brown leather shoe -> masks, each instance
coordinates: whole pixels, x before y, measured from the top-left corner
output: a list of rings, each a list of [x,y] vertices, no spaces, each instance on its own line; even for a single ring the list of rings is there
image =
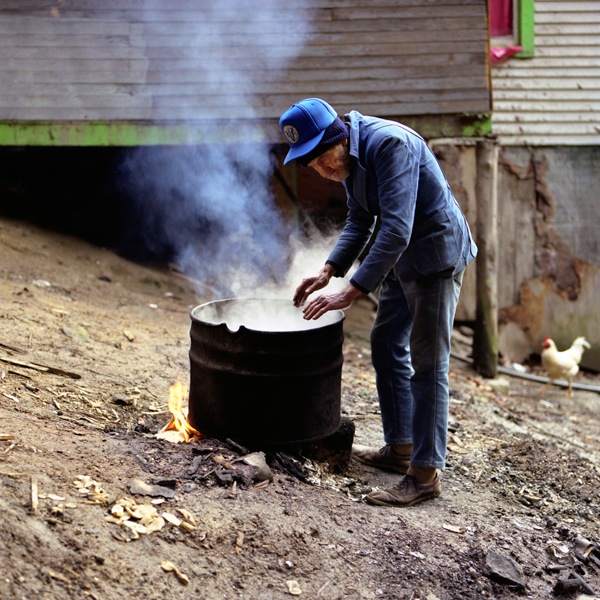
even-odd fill
[[[391,471],[404,474],[408,471],[410,457],[400,455],[394,452],[391,445],[387,445],[379,449],[363,445],[353,444],[351,457],[359,462],[387,471]]]
[[[435,479],[430,484],[420,484],[412,475],[405,475],[401,480],[398,485],[392,488],[380,490],[376,490],[367,495],[365,499],[368,503],[376,505],[405,507],[410,506],[435,497],[439,496],[441,492],[441,479],[439,473],[436,473]]]

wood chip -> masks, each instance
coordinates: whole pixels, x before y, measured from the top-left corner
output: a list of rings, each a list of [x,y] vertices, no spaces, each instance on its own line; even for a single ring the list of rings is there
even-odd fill
[[[197,525],[197,522],[192,514],[187,510],[183,508],[178,508],[177,510],[181,515],[184,519],[192,525]]]
[[[464,527],[456,526],[444,523],[442,526],[443,526],[443,528],[447,530],[456,533],[463,534],[467,531]]]
[[[146,527],[147,527],[147,529],[146,533],[149,534],[153,533],[153,532],[161,530],[164,526],[165,524],[165,520],[160,516],[158,516],[152,520]]]
[[[12,441],[14,438],[14,434],[0,433],[0,441]]]
[[[170,513],[164,512],[161,515],[165,521],[166,521],[177,527],[181,526],[182,520]]]
[[[55,580],[60,581],[66,584],[70,584],[70,582],[68,578],[62,575],[51,570],[50,569],[47,573],[48,576]]]
[[[236,542],[236,550],[235,548],[236,553],[240,553],[242,550],[243,545],[244,541],[244,533],[240,531],[237,535]]]
[[[302,593],[301,589],[297,581],[295,580],[287,580],[286,584],[288,588],[288,592],[292,595],[296,596],[300,596]]]
[[[39,501],[38,496],[38,481],[37,476],[33,475],[31,477],[31,512],[35,515],[37,513]]]
[[[123,521],[122,525],[130,529],[139,534],[146,534],[147,530],[146,526],[142,525],[142,524],[135,521],[127,520],[128,521]]]
[[[451,434],[451,438],[454,443],[461,447],[464,446],[464,445],[461,439],[455,434]]]
[[[544,499],[543,498],[535,495],[522,492],[521,495],[524,499],[534,503],[540,502]]]
[[[188,585],[190,581],[188,577],[184,574],[170,561],[164,561],[161,565],[162,569],[167,572],[173,572],[181,583],[185,585]]]

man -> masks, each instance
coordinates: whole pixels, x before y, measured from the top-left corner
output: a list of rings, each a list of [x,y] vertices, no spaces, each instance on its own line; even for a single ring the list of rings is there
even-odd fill
[[[448,377],[451,333],[464,270],[476,255],[476,249],[465,218],[434,155],[423,138],[400,123],[351,112],[342,120],[328,103],[318,98],[308,98],[291,106],[280,118],[280,127],[290,147],[284,165],[294,160],[317,171],[322,177],[343,183],[347,195],[348,212],[345,227],[322,269],[315,275],[303,280],[292,299],[296,306],[304,306],[310,294],[327,286],[331,278],[344,276],[366,247],[378,219],[379,226],[373,243],[346,287],[341,292],[315,297],[303,309],[304,319],[317,319],[327,311],[348,308],[358,296],[380,288],[377,314],[371,333],[372,362],[375,370],[385,445],[380,449],[353,445],[353,458],[366,464],[405,475],[396,487],[371,492],[365,500],[376,505],[408,506],[439,495],[441,490],[440,471],[445,467],[449,402]]]

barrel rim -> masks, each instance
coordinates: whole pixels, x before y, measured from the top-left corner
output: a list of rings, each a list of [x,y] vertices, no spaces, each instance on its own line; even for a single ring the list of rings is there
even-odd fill
[[[243,301],[287,302],[284,298],[264,297],[256,297],[250,296],[248,297],[234,297],[214,300],[197,305],[190,310],[190,318],[192,322],[211,327],[228,327],[224,321],[220,323],[212,323],[201,319],[194,314],[197,310],[212,305]],[[343,310],[337,309],[327,313],[333,320],[324,325],[319,325],[317,320],[314,321],[315,325],[311,328],[284,330],[263,330],[250,327],[245,325],[241,325],[238,331],[242,329],[259,333],[266,335],[273,334],[288,334],[302,333],[325,329],[325,328],[339,325],[345,318],[345,314]]]

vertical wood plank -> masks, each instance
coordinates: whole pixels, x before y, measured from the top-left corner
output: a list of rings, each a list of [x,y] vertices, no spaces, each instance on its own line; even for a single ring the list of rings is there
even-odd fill
[[[477,287],[476,319],[473,346],[474,367],[485,377],[492,378],[497,376],[498,358],[498,320],[497,275],[498,244],[497,229],[497,194],[498,146],[494,140],[478,141],[476,153],[477,157],[477,180],[476,184],[477,214],[476,240],[479,250],[476,261]]]

